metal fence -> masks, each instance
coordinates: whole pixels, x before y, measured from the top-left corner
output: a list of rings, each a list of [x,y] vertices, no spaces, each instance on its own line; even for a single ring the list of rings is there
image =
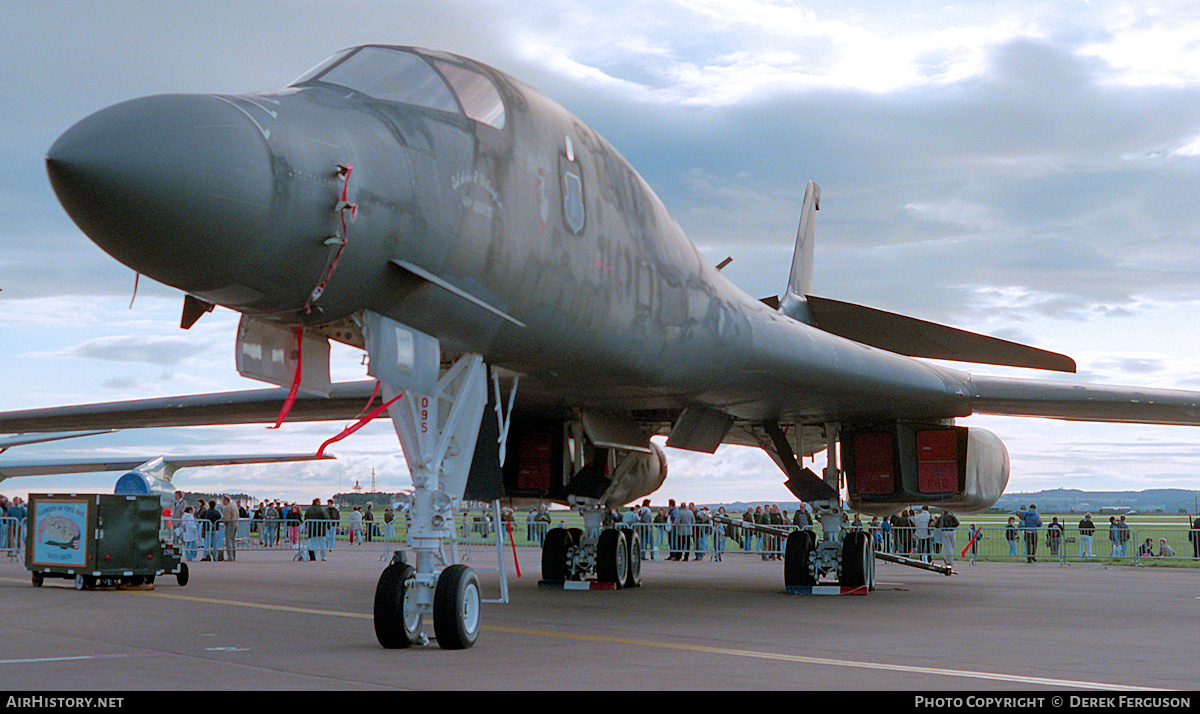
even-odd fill
[[[319,558],[321,549],[327,552],[344,549],[361,550],[375,549],[389,553],[407,542],[407,522],[399,516],[389,524],[381,521],[357,523],[347,521],[276,519],[270,520],[240,519],[235,527],[234,551],[289,549],[304,557],[311,551]],[[710,524],[695,525],[685,543],[678,530],[659,524],[636,524],[633,528],[638,532],[644,559],[664,559],[675,553],[687,552],[690,557],[714,558],[727,552],[757,554],[765,559],[783,557],[783,537],[757,534]],[[166,518],[165,529],[174,532],[174,541],[184,547],[186,557],[191,559],[225,558],[225,525],[202,519],[196,520],[195,532],[185,542],[180,520]],[[524,547],[541,547],[548,530],[555,527],[582,527],[582,522],[572,514],[570,518],[560,518],[557,523],[538,522],[500,521],[499,526],[503,544]],[[496,521],[476,514],[460,515],[456,520],[456,544],[470,546],[486,546],[495,544],[497,526]]]
[[[1033,532],[1017,528],[1011,541],[1006,526],[960,524],[950,539],[944,531],[931,530],[928,539],[917,538],[917,529],[893,528],[887,531],[864,526],[873,536],[878,551],[933,560],[945,560],[943,549],[952,551],[952,560],[991,561],[1021,561],[1035,556],[1039,561],[1077,562],[1096,561],[1128,563],[1200,561],[1200,532],[1184,527],[1144,526],[1123,531],[1127,536],[1123,542],[1104,524],[1087,537],[1077,526],[1065,526],[1056,538],[1045,525]],[[272,520],[244,519],[237,522],[234,551],[279,549],[293,552],[296,558],[307,558],[309,550],[317,557],[340,550],[376,550],[388,554],[407,543],[407,523],[402,514],[389,523],[380,520],[363,522],[283,519]],[[718,560],[727,554],[775,559],[783,557],[785,537],[754,532],[738,526],[702,523],[690,526],[687,534],[666,524],[635,524],[645,560],[687,557],[691,560]],[[195,540],[185,542],[179,520],[166,519],[163,531],[171,533],[189,560],[225,557],[225,527],[203,519],[196,520]],[[540,547],[550,527],[582,527],[582,523],[575,514],[554,513],[557,522],[499,521],[504,546]],[[471,546],[487,546],[495,544],[497,522],[486,514],[467,513],[456,518],[456,544]],[[0,518],[0,555],[22,558],[26,525],[12,517]],[[794,526],[773,526],[791,532]]]
[[[401,516],[389,522],[379,521],[268,519],[239,519],[235,526],[234,552],[273,549],[294,551],[297,558],[308,558],[310,553],[318,558],[338,550],[376,550],[389,554],[399,546],[407,544],[407,521]],[[185,558],[192,560],[224,559],[227,555],[226,532],[229,525],[196,518],[194,531],[185,534],[181,519],[165,518],[165,528],[173,533],[174,541],[184,548]],[[491,523],[471,517],[457,518],[455,543],[467,545],[494,545],[495,529]],[[549,524],[539,524],[538,528],[528,531],[514,528],[513,535],[519,546],[540,545]],[[505,535],[504,543],[511,543],[512,539]]]
[[[0,555],[5,555],[10,558],[19,558],[23,557],[25,530],[24,520],[6,516],[0,518]]]
[[[862,526],[871,532],[877,549],[895,554],[923,556],[927,559],[944,559],[943,549],[954,551],[951,560],[1021,560],[1029,558],[1064,562],[1102,560],[1138,563],[1148,560],[1200,560],[1200,536],[1186,527],[1144,527],[1127,530],[1125,542],[1111,541],[1108,528],[1097,528],[1089,539],[1074,526],[1065,527],[1056,537],[1044,526],[1034,532],[1016,528],[1011,546],[1005,526],[985,525],[974,529],[962,524],[949,536],[946,530],[930,529],[927,538],[918,538],[918,528],[892,528],[888,531]],[[407,523],[401,516],[388,523],[378,521],[353,524],[347,521],[240,520],[235,548],[241,550],[284,548],[300,553],[326,551],[376,549],[389,552],[406,543]],[[764,559],[782,558],[786,537],[754,532],[736,525],[694,524],[686,534],[666,524],[635,524],[632,528],[638,532],[644,560],[686,556],[690,559],[718,559],[725,554],[756,555]],[[503,544],[539,548],[549,528],[583,526],[576,518],[559,518],[557,523],[500,521]],[[477,514],[460,515],[455,524],[457,544],[488,546],[495,542],[497,522]],[[197,539],[198,558],[221,549],[224,543],[223,525],[214,531],[209,521],[199,520]],[[773,526],[791,533],[793,525]]]
[[[1006,526],[987,525],[976,528],[961,525],[955,530],[953,560],[1017,561],[1035,558],[1040,561],[1076,562],[1099,561],[1130,563],[1139,565],[1147,561],[1183,562],[1200,560],[1200,533],[1187,527],[1148,526],[1112,531],[1105,525],[1088,534],[1073,525],[1057,530],[1043,526],[1033,531],[1018,527],[1010,531]],[[941,559],[946,540],[942,532],[934,530],[924,543],[916,537],[916,529],[893,528],[887,533],[880,531],[876,538],[877,548],[900,555],[929,553],[932,558]]]

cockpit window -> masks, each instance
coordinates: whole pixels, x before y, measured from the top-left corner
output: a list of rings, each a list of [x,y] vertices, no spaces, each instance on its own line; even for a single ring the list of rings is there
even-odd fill
[[[360,48],[348,56],[336,55],[304,75],[296,83],[315,80],[345,87],[379,99],[421,106],[447,112],[459,113],[459,108],[454,96],[443,80],[424,59],[410,52],[388,48],[367,46]]]
[[[327,70],[332,66],[336,64],[349,54],[353,52],[356,48],[348,48],[339,51],[325,59],[288,84],[291,86],[298,85],[310,81]]]
[[[502,98],[491,80],[475,70],[442,59],[426,58],[403,49],[374,46],[365,46],[341,51],[314,67],[291,84],[296,85],[314,81],[342,86],[376,98],[456,113],[463,112],[471,119],[501,129],[505,126],[506,113]]]
[[[435,60],[434,63],[450,83],[461,103],[464,111],[469,118],[492,126],[501,130],[505,123],[505,110],[503,102],[497,90],[490,79],[475,71],[456,64]]]

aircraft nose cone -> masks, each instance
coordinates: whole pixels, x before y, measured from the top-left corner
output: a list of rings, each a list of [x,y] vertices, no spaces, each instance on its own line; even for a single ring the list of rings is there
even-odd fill
[[[230,99],[209,95],[163,95],[128,101],[92,114],[68,130],[51,146],[46,159],[50,181],[62,205],[80,228],[101,248],[134,270],[184,290],[197,291],[221,288],[238,282],[237,269],[245,264],[254,240],[268,230],[274,183],[264,129]]]

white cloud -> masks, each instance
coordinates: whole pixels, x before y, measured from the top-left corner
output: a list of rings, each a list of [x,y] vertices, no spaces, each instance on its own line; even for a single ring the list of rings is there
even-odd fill
[[[857,23],[831,7],[817,11],[794,3],[681,0],[669,3],[607,3],[602,6],[562,3],[558,19],[543,31],[527,26],[518,30],[520,55],[574,80],[592,83],[601,91],[618,92],[637,102],[704,107],[730,106],[812,89],[835,88],[881,93],[961,82],[977,78],[987,69],[989,50],[1018,37],[1041,37],[1037,26],[1018,12],[1006,17],[971,17],[949,27],[928,23],[885,22]]]
[[[1114,85],[1133,86],[1195,87],[1200,85],[1200,16],[1193,3],[1152,3],[1119,6],[1104,14],[1108,36],[1102,41],[1080,46],[1078,55],[1098,57],[1112,68],[1106,81]]]
[[[1200,156],[1200,136],[1197,136],[1184,144],[1175,149],[1170,152],[1172,156],[1191,157],[1195,157]]]

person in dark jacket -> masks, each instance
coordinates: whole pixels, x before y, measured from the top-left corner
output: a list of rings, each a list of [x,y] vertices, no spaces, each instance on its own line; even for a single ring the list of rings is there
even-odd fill
[[[308,547],[309,561],[316,560],[316,551],[320,553],[320,561],[326,561],[327,535],[329,527],[329,515],[320,504],[320,498],[314,498],[312,503],[303,514]]]
[[[1091,518],[1091,513],[1086,513],[1084,517],[1079,523],[1078,528],[1080,536],[1079,557],[1093,557],[1093,538],[1095,530],[1095,525]]]
[[[303,515],[299,508],[298,504],[292,504],[285,515],[285,520],[287,528],[289,542],[294,546],[299,546],[299,540],[300,526],[303,519]]]
[[[1193,558],[1199,560],[1200,560],[1200,516],[1197,516],[1193,523],[1188,535],[1193,547]]]
[[[915,528],[915,524],[910,517],[911,513],[910,509],[905,508],[896,518],[894,524],[897,539],[898,553],[902,555],[907,555],[913,552],[914,545],[914,540],[913,533]]]
[[[943,510],[938,526],[941,531],[942,555],[944,563],[949,566],[953,564],[956,547],[956,530],[960,524],[957,518],[948,510]]]
[[[1047,545],[1050,551],[1050,555],[1057,557],[1059,554],[1059,547],[1061,543],[1064,530],[1062,524],[1058,521],[1057,517],[1053,517],[1051,523],[1047,528]]]
[[[1042,522],[1034,504],[1030,504],[1029,508],[1025,511],[1022,523],[1024,531],[1025,538],[1027,562],[1036,562],[1036,557],[1038,541],[1038,529]]]
[[[221,519],[221,512],[217,508],[215,500],[209,500],[206,509],[203,513],[202,517],[207,523],[205,556],[204,560],[215,561],[219,559],[220,541],[221,536],[219,526]]]
[[[768,525],[776,526],[777,528],[781,528],[786,524],[780,508],[777,504],[773,504],[770,508],[768,515]],[[782,560],[782,544],[779,536],[773,535],[769,537],[769,547],[771,552],[770,559],[775,560]]]
[[[333,551],[337,536],[340,529],[340,511],[336,507],[332,499],[329,499],[325,508],[329,521],[329,529],[327,533],[327,549],[331,552]]]

